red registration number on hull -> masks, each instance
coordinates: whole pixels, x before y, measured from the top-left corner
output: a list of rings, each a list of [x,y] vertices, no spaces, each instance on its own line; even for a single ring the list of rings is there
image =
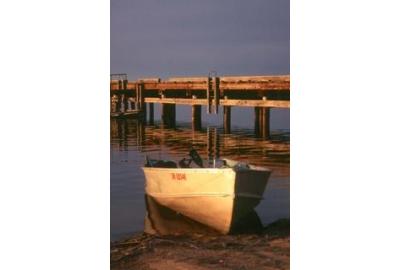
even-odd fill
[[[186,177],[185,173],[171,173],[172,180],[185,181],[186,181]]]

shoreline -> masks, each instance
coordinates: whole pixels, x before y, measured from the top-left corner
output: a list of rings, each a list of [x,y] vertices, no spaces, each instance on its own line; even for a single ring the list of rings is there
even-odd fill
[[[287,219],[281,219],[264,227],[260,233],[253,233],[226,235],[206,235],[202,234],[180,235],[167,235],[163,236],[150,234],[142,232],[133,235],[123,240],[111,242],[110,255],[110,262],[112,270],[147,269],[192,269],[196,270],[211,269],[289,269],[290,261],[290,221]]]

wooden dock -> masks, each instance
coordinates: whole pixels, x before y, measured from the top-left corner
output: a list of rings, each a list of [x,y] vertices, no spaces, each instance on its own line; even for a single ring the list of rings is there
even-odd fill
[[[159,78],[144,78],[129,82],[125,74],[113,74],[110,81],[111,113],[117,113],[132,110],[141,111],[143,115],[147,116],[147,108],[149,112],[148,120],[149,124],[154,124],[154,103],[162,104],[162,123],[169,127],[175,127],[176,121],[176,105],[192,105],[192,125],[194,130],[201,130],[201,112],[202,106],[206,107],[208,113],[219,113],[219,106],[223,107],[224,131],[230,134],[231,118],[231,106],[254,107],[254,120],[255,132],[265,138],[269,137],[270,129],[269,124],[271,108],[290,108],[290,75],[254,76],[236,76],[174,77],[163,80]]]

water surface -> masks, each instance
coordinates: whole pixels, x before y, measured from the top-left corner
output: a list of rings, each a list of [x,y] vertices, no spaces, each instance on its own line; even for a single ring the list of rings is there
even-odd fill
[[[188,150],[192,145],[206,162],[215,155],[222,157],[244,161],[256,165],[266,166],[273,170],[262,201],[256,209],[257,214],[264,225],[281,218],[289,218],[289,172],[290,154],[289,134],[288,130],[273,130],[271,140],[264,140],[255,136],[253,128],[232,127],[231,134],[223,134],[222,127],[208,127],[205,123],[202,131],[193,131],[190,123],[178,122],[175,129],[164,128],[158,121],[152,126],[147,126],[133,119],[111,119],[111,186],[111,240],[117,240],[134,232],[143,231],[146,212],[146,206],[144,194],[144,175],[141,167],[147,155],[154,158],[172,159],[177,161],[187,156]]]

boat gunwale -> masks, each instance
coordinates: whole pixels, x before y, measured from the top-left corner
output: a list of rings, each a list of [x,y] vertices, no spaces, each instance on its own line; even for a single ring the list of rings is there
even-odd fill
[[[195,172],[199,171],[199,172],[218,171],[225,170],[225,171],[242,172],[254,171],[267,172],[272,172],[272,170],[268,168],[253,165],[249,165],[250,167],[251,168],[241,169],[236,169],[232,167],[216,168],[180,168],[182,167],[175,168],[155,167],[142,167],[143,170],[150,170],[155,171],[153,170],[162,171],[168,171],[175,170],[180,171],[184,170],[186,171]]]

